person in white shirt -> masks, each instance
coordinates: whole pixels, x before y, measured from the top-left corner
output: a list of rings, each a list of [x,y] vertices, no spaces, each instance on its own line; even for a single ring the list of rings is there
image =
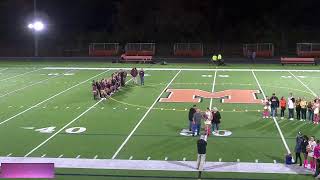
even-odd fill
[[[288,100],[288,106],[289,116],[289,120],[293,120],[294,114],[294,105],[293,98],[292,98]]]

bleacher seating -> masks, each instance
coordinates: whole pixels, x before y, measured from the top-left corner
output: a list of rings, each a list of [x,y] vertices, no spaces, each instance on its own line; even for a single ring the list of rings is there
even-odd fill
[[[316,63],[315,58],[295,58],[281,57],[281,63],[282,65],[287,64],[312,64],[316,65]]]

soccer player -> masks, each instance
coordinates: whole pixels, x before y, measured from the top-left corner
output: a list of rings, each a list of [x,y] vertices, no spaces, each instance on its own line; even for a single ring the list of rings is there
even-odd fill
[[[280,113],[281,119],[284,119],[284,113],[286,109],[286,105],[287,103],[284,97],[282,96],[280,101],[281,115]]]

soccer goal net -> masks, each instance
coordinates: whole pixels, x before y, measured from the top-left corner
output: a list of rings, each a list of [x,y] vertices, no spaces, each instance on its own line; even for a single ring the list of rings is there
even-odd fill
[[[274,56],[274,45],[271,43],[256,43],[254,44],[243,44],[243,54],[244,56],[248,57],[253,53],[251,52],[255,52],[257,57],[270,57]]]
[[[198,57],[202,57],[203,55],[203,44],[201,43],[175,43],[174,46],[174,56],[183,56]]]
[[[119,54],[119,43],[93,43],[89,44],[89,56],[115,56]]]
[[[320,57],[320,43],[297,43],[297,55],[300,57],[318,57],[316,58]]]
[[[127,43],[125,47],[125,55],[130,56],[151,56],[155,55],[155,43]]]

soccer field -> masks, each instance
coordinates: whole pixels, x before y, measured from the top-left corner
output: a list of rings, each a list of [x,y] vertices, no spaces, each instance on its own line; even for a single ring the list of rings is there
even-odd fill
[[[189,137],[180,135],[181,130],[188,128],[188,110],[194,103],[204,111],[208,107],[217,107],[222,115],[221,129],[233,133],[228,136],[210,136],[208,140],[207,157],[207,162],[283,164],[285,154],[294,151],[295,137],[298,131],[309,136],[320,137],[319,126],[306,122],[275,119],[263,119],[261,114],[263,109],[263,105],[256,103],[229,103],[227,96],[231,99],[238,94],[230,95],[227,91],[232,90],[236,93],[246,90],[251,90],[256,92],[251,98],[262,99],[275,93],[278,97],[287,96],[292,92],[295,97],[304,97],[308,100],[314,99],[319,93],[319,87],[320,71],[311,66],[293,67],[288,67],[284,70],[271,66],[249,67],[222,67],[226,69],[217,69],[213,66],[198,66],[194,68],[179,66],[162,67],[157,65],[150,65],[145,67],[145,86],[135,85],[127,78],[127,85],[107,100],[93,100],[91,89],[91,81],[111,76],[113,72],[117,70],[117,66],[109,64],[102,65],[93,63],[88,66],[81,64],[62,64],[56,63],[52,66],[29,66],[23,67],[17,66],[13,63],[3,63],[0,69],[0,140],[1,144],[0,155],[3,158],[35,157],[70,160],[76,159],[83,160],[119,159],[128,161],[145,160],[145,170],[154,170],[148,168],[148,163],[154,160],[159,162],[166,161],[195,161],[197,152],[196,147],[197,137]],[[157,177],[163,175],[168,179],[192,177],[197,174],[189,172],[172,172],[164,171],[146,172],[122,170],[113,171],[96,168],[76,169],[82,167],[73,165],[71,169],[63,169],[57,170],[59,179],[87,179],[91,177],[79,177],[81,173],[95,174],[94,178],[127,179],[119,174],[131,175],[138,179],[158,179]],[[200,98],[201,102],[160,102],[160,98],[169,99],[174,95],[166,91],[169,89],[200,90],[208,92],[226,92],[222,98]],[[260,171],[255,174],[251,171],[242,174],[237,171],[230,171],[224,174],[214,170],[203,175],[208,178],[219,177],[232,177],[236,179],[307,179],[311,176],[299,175],[274,174],[267,175]],[[121,65],[121,68],[131,67],[134,65]],[[115,176],[97,176],[101,174],[111,174]],[[285,116],[289,116],[287,110]]]

